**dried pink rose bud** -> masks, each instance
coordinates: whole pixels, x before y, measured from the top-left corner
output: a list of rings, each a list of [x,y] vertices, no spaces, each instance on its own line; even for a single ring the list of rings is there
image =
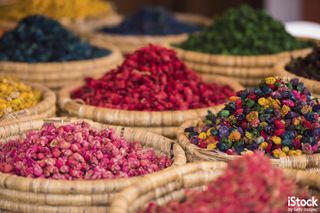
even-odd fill
[[[98,179],[128,177],[147,174],[153,172],[158,171],[172,164],[172,160],[164,155],[157,156],[152,149],[144,149],[139,142],[130,143],[123,138],[116,136],[112,129],[105,129],[101,130],[95,129],[85,122],[64,125],[57,127],[52,124],[44,125],[39,131],[31,130],[26,133],[26,137],[17,140],[13,140],[0,144],[0,172],[10,173],[21,176],[37,178],[46,178],[70,180],[75,179]],[[143,166],[139,166],[141,161]]]

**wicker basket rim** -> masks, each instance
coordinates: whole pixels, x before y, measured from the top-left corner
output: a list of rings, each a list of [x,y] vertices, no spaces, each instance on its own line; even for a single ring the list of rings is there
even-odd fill
[[[174,39],[180,37],[184,37],[188,35],[188,33],[184,33],[168,35],[129,35],[115,34],[111,33],[107,33],[95,31],[95,35],[98,37],[109,37],[113,39],[123,40],[123,42],[128,42],[131,40],[137,41],[142,40],[150,40],[155,39],[159,40],[164,39]]]
[[[46,67],[47,66],[57,65],[64,66],[68,65],[72,66],[81,64],[85,63],[86,64],[92,62],[92,63],[97,62],[104,61],[112,57],[114,57],[118,55],[121,55],[120,50],[113,46],[109,46],[111,47],[106,50],[108,50],[112,51],[108,55],[96,58],[90,59],[75,60],[71,61],[55,62],[45,62],[33,63],[14,61],[0,61],[0,67],[1,65],[1,64],[5,64],[7,66],[27,66],[31,67],[40,66]],[[106,48],[101,47],[101,48],[106,49]]]
[[[123,34],[109,33],[99,32],[99,29],[94,29],[95,34],[101,36],[108,36],[121,38],[126,39],[136,39],[140,38],[145,39],[151,38],[152,39],[163,39],[172,37],[183,36],[190,34],[186,32],[184,33],[175,34],[163,35],[143,35],[145,34],[137,35]],[[174,13],[174,15],[179,19],[183,21],[183,20],[187,18],[199,20],[197,21],[202,22],[203,25],[206,25],[211,22],[211,19],[205,16],[199,14],[185,13],[179,12]],[[185,20],[185,22],[190,22],[192,21]],[[200,25],[200,23],[197,24]],[[123,16],[122,19],[124,18]]]
[[[276,53],[270,54],[252,55],[241,55],[215,54],[211,54],[203,52],[199,52],[188,50],[183,49],[178,47],[173,46],[173,44],[169,44],[168,47],[177,51],[178,51],[190,54],[196,55],[199,57],[206,57],[225,58],[235,58],[248,59],[257,58],[261,59],[265,58],[269,60],[276,59],[280,56],[284,54],[290,53],[298,51],[306,51],[312,49],[310,48],[305,48],[292,50],[288,51],[284,51]],[[271,56],[272,58],[272,59],[270,58]]]
[[[76,19],[68,18],[64,17],[58,20],[60,22],[67,25],[67,28],[69,23],[81,23],[85,21],[93,21],[101,19],[107,19],[114,16],[119,17],[121,17],[122,16],[115,11],[113,10],[108,13],[110,14],[106,14],[95,16],[81,17]],[[13,28],[17,25],[18,21],[6,20],[0,20],[0,26],[2,25],[7,26],[11,26],[9,27]]]

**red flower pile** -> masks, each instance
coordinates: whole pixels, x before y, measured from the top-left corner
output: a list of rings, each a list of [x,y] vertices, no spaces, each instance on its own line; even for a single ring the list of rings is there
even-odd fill
[[[177,201],[172,201],[163,206],[158,206],[154,203],[150,203],[148,207],[144,212],[149,213],[181,213],[186,212],[203,213],[222,212],[226,213],[243,212],[287,212],[288,208],[287,200],[289,196],[294,196],[302,198],[306,197],[306,190],[301,190],[292,180],[285,177],[280,169],[273,168],[269,159],[260,152],[253,155],[248,155],[230,162],[223,175],[208,185],[208,189],[204,191],[187,191],[185,200],[181,202]]]
[[[182,110],[207,107],[222,104],[226,101],[228,97],[234,94],[232,90],[229,86],[221,86],[212,83],[208,84],[204,82],[200,77],[185,65],[182,61],[178,59],[174,51],[163,47],[153,45],[149,45],[136,51],[132,54],[128,55],[122,65],[117,68],[112,70],[99,79],[87,78],[84,86],[73,91],[71,95],[72,99],[81,99],[87,104],[101,107],[110,108],[132,110],[160,111],[169,110]]]

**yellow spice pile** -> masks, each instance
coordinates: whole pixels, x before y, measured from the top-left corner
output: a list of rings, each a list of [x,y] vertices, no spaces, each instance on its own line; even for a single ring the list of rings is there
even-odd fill
[[[0,8],[0,21],[13,21],[15,22],[27,16],[38,14],[46,15],[52,18],[57,19],[68,18],[73,20],[77,19],[86,18],[97,17],[101,16],[106,15],[112,11],[110,3],[102,0],[17,0],[16,3],[1,7]]]
[[[25,85],[25,84],[15,80],[7,78],[0,78],[0,118],[12,112],[18,111],[27,108],[31,107],[37,104],[40,100],[40,92],[38,91],[33,90],[30,86]]]

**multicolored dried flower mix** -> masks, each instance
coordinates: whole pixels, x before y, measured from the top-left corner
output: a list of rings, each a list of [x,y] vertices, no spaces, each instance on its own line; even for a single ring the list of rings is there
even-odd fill
[[[87,104],[102,107],[119,109],[157,111],[170,110],[181,110],[213,106],[224,103],[229,96],[234,94],[232,90],[229,86],[221,86],[213,83],[207,84],[194,72],[185,65],[182,61],[178,59],[174,51],[163,47],[153,45],[149,45],[136,51],[132,54],[129,54],[121,66],[108,72],[101,78],[96,80],[91,78],[86,78],[86,84],[72,92],[71,97],[75,99],[81,99]]]
[[[0,144],[0,171],[26,177],[73,180],[78,179],[84,179],[88,180],[101,179],[122,178],[148,174],[153,172],[158,171],[171,165],[173,161],[163,154],[157,155],[152,148],[143,148],[139,142],[130,143],[125,139],[116,135],[113,130],[108,128],[100,130],[92,127],[87,122],[80,122],[63,125],[58,127],[53,124],[44,125],[40,130],[31,130],[26,133],[25,137],[13,140]]]
[[[297,79],[286,81],[282,79],[273,77],[268,77],[257,88],[247,89],[237,92],[236,96],[229,97],[230,101],[216,116],[209,111],[203,122],[202,120],[196,127],[185,128],[185,133],[192,143],[197,145],[202,148],[210,150],[217,150],[230,154],[241,154],[253,150],[261,150],[270,155],[277,158],[285,156],[291,156],[305,154],[310,154],[320,152],[320,104],[318,99],[312,97],[309,91],[305,88],[304,84]]]
[[[290,179],[286,178],[281,170],[277,168],[273,168],[269,159],[259,152],[253,155],[247,155],[235,161],[231,161],[222,176],[211,183],[205,191],[187,190],[185,197],[181,202],[177,201],[171,201],[167,204],[162,206],[158,206],[154,203],[150,203],[147,209],[142,212],[148,213],[172,213],[195,212],[199,213],[222,212],[228,213],[239,212],[288,212],[288,203],[287,205],[288,196],[295,196],[303,199],[308,197],[307,190],[300,188]]]
[[[9,78],[5,78],[4,77],[0,78],[0,118],[9,114],[13,112],[25,109],[31,107],[35,105],[40,101],[41,97],[41,96],[40,92],[35,90],[30,86],[28,86],[21,82]]]

